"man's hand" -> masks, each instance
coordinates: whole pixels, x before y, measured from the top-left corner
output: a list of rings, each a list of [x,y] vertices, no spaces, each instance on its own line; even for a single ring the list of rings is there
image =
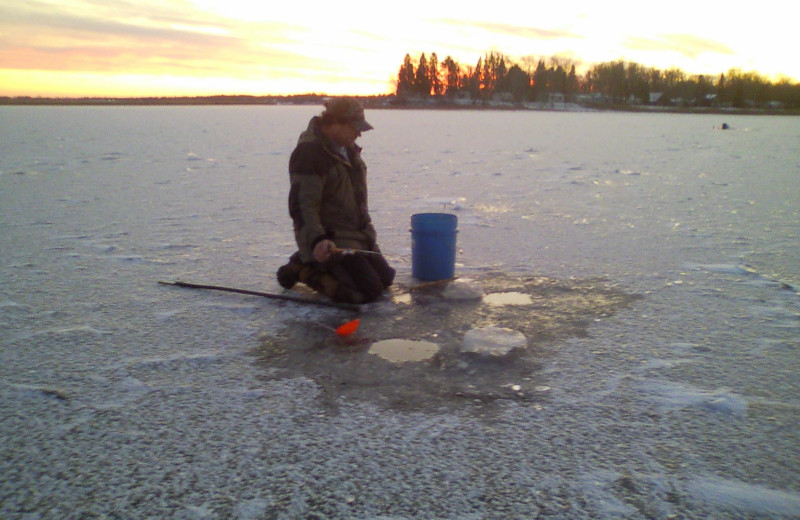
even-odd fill
[[[335,243],[333,241],[326,239],[321,240],[323,241],[318,242],[314,248],[313,252],[313,256],[315,260],[321,263],[326,261],[331,255],[332,251],[335,247]]]

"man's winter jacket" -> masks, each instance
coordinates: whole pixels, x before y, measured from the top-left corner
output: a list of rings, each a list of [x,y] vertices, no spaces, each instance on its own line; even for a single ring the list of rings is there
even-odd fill
[[[366,175],[367,168],[360,155],[361,149],[357,146],[347,151],[347,158],[336,151],[336,146],[320,131],[319,118],[315,117],[311,120],[307,129],[300,136],[290,159],[289,167],[290,179],[289,212],[294,224],[294,231],[302,262],[313,262],[312,248],[320,241],[327,238],[333,241],[337,247],[376,250],[376,233],[368,212]]]

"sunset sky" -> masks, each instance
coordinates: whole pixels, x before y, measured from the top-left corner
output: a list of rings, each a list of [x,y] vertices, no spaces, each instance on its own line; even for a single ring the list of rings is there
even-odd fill
[[[448,54],[461,64],[473,66],[487,52],[497,50],[519,64],[523,56],[549,57],[560,54],[584,65],[621,59],[664,70],[676,67],[690,74],[700,73],[716,76],[733,68],[757,72],[774,81],[785,77],[800,82],[800,33],[794,28],[800,16],[800,3],[770,0],[748,3],[711,0],[680,0],[663,2],[580,0],[557,2],[410,0],[403,2],[358,1],[149,0],[0,0],[0,96],[104,97],[239,94],[261,95],[311,93],[364,95],[390,93],[404,55],[436,52],[441,62]]]

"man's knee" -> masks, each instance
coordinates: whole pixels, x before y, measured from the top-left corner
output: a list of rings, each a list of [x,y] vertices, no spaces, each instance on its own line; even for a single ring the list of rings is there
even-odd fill
[[[356,289],[348,286],[340,282],[336,291],[332,298],[333,299],[340,302],[358,304],[367,303],[374,300],[368,299],[367,295]]]
[[[299,275],[299,281],[303,283],[312,289],[325,295],[331,297],[335,294],[338,287],[338,280],[332,275],[314,264],[304,264]]]
[[[382,295],[384,288],[381,283],[374,283],[378,280],[373,280],[372,283],[363,284],[359,288],[363,294],[365,299],[365,303],[371,302],[377,300]]]
[[[395,278],[396,270],[390,266],[382,256],[369,256],[369,263],[372,268],[380,280],[384,288],[391,286]]]
[[[341,264],[344,274],[340,280],[347,280],[349,286],[362,294],[366,302],[370,302],[379,298],[387,286],[384,281],[380,273],[376,271],[371,261],[363,255],[354,255],[345,259]]]

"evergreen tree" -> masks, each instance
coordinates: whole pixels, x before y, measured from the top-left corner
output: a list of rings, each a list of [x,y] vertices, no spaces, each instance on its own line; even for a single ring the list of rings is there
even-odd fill
[[[578,80],[576,72],[576,68],[573,63],[567,76],[566,88],[564,93],[566,97],[569,101],[574,101],[574,97],[578,90]]]
[[[529,96],[531,77],[516,64],[509,69],[507,76],[508,90],[511,94],[514,101],[519,103],[525,100]]]
[[[509,92],[510,90],[508,82],[508,73],[509,69],[507,66],[505,58],[502,54],[500,54],[498,64],[497,63],[495,86],[496,90],[500,92]]]
[[[422,97],[426,97],[430,96],[431,90],[431,84],[429,74],[428,60],[423,52],[420,57],[416,72],[414,85],[416,94]]]
[[[434,96],[441,96],[444,89],[439,71],[439,67],[437,54],[435,52],[431,54],[431,56],[429,63],[429,78],[432,92]]]
[[[468,65],[464,70],[460,80],[460,88],[468,93],[473,100],[477,100],[479,96],[479,74],[476,69]],[[481,61],[479,60],[478,64],[480,65]]]
[[[460,81],[459,74],[460,68],[458,64],[452,57],[448,55],[440,66],[444,74],[444,93],[450,96],[454,95],[460,87]]]
[[[483,62],[482,57],[479,57],[478,61],[474,70],[470,75],[469,84],[469,90],[472,97],[475,100],[479,99],[481,94],[481,80],[483,69]]]
[[[721,102],[725,102],[730,101],[727,92],[727,85],[724,73],[721,73],[716,88],[718,96],[718,100]]]
[[[706,99],[710,90],[710,86],[707,81],[704,75],[699,75],[697,78],[695,92],[696,104],[699,106],[705,106],[708,104]]]
[[[406,97],[412,95],[414,91],[415,77],[415,70],[410,55],[406,54],[403,64],[400,68],[398,74],[396,93],[399,97]]]
[[[489,57],[487,56],[484,60],[482,69],[480,73],[480,86],[482,98],[485,100],[489,99],[492,93],[493,84],[492,69],[491,69]]]
[[[548,73],[543,60],[539,60],[533,78],[533,90],[532,94],[534,100],[539,101],[545,100],[548,93],[547,85]]]
[[[556,69],[552,72],[552,88],[553,92],[558,92],[564,94],[567,88],[567,73],[561,65],[558,65]]]

